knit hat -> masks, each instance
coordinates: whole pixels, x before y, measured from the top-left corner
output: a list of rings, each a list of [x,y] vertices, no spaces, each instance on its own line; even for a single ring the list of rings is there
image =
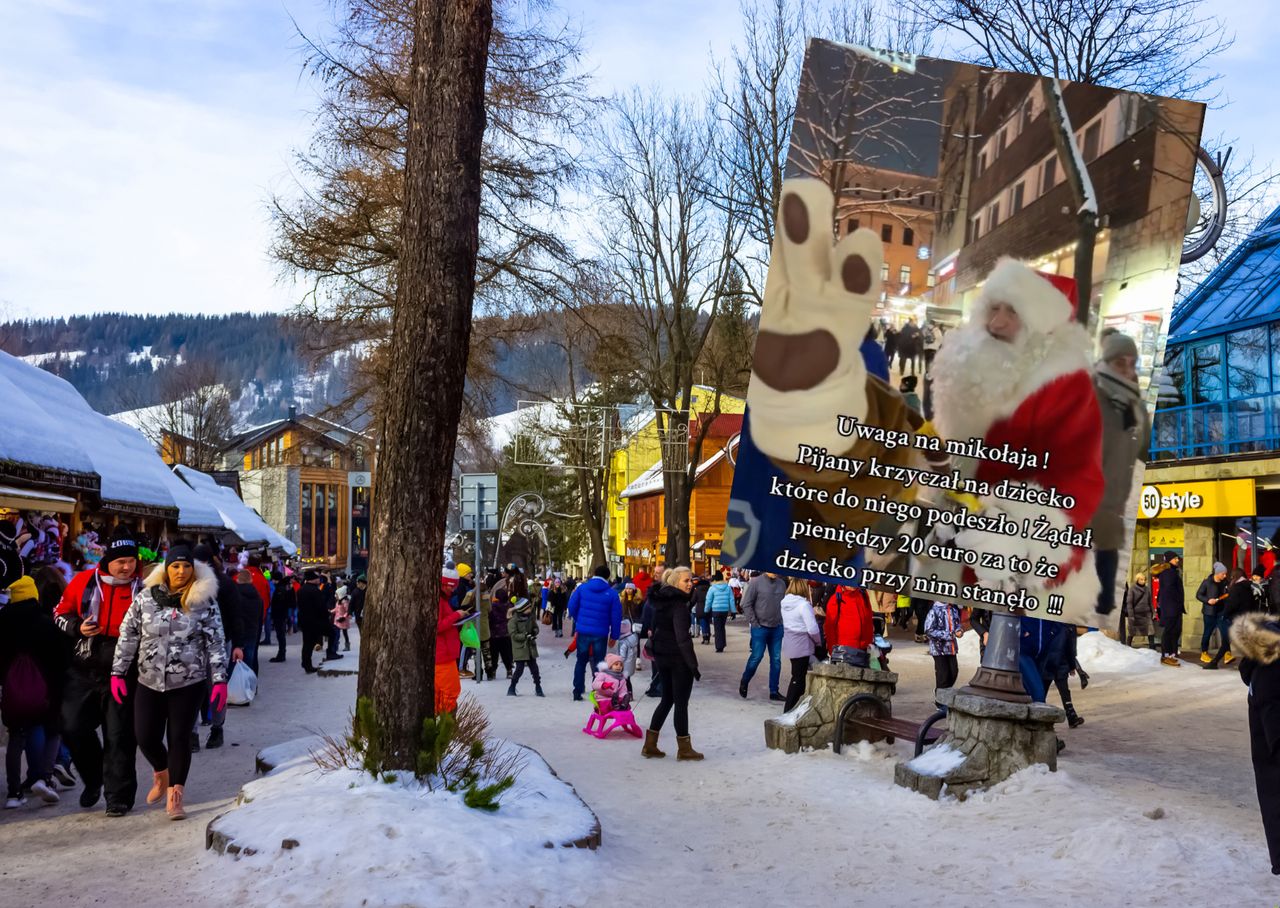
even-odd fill
[[[1046,334],[1069,322],[1073,316],[1075,308],[1075,281],[1070,278],[1038,272],[1022,261],[1008,257],[1002,257],[989,274],[979,293],[977,311],[984,312],[987,305],[999,302],[1007,304],[1016,311],[1025,329],[1033,334]]]
[[[1120,332],[1116,331],[1103,338],[1101,345],[1101,359],[1105,362],[1124,356],[1138,357],[1138,349],[1133,338]]]
[[[137,558],[139,546],[133,533],[121,524],[113,532],[100,563],[104,571],[109,563],[114,560],[124,558]]]
[[[7,589],[10,604],[15,604],[19,602],[38,599],[38,592],[34,580],[28,576],[22,576]]]
[[[177,542],[170,547],[164,563],[166,568],[177,562],[184,562],[190,564],[194,563],[193,559],[192,548],[188,543],[182,542]]]
[[[215,555],[211,547],[206,544],[200,543],[193,547],[191,551],[192,557],[197,561],[212,565]]]
[[[1213,567],[1213,574],[1227,573],[1227,568],[1223,563],[1219,562],[1214,562]]]
[[[445,568],[442,572],[442,579],[451,580],[456,581],[460,579],[459,572],[452,568]]]
[[[1170,563],[1174,560],[1180,557],[1176,551],[1170,550],[1164,553],[1163,559],[1166,563]]]
[[[472,574],[473,572],[472,568],[468,565],[464,563],[460,563],[456,565],[456,570],[459,576],[464,578]]]

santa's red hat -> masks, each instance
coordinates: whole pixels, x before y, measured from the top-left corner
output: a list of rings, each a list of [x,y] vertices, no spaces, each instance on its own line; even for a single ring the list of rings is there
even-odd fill
[[[1075,279],[1068,277],[1038,272],[1022,261],[1009,257],[1001,257],[989,274],[979,293],[978,299],[979,311],[996,302],[1005,303],[1016,311],[1025,328],[1032,333],[1048,333],[1071,321],[1075,313],[1077,293]]]

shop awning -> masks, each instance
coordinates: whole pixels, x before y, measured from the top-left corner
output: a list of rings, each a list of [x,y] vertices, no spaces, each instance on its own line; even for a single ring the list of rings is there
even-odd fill
[[[34,510],[61,513],[73,513],[77,501],[72,497],[45,492],[41,492],[0,485],[0,507],[5,507],[23,510]]]

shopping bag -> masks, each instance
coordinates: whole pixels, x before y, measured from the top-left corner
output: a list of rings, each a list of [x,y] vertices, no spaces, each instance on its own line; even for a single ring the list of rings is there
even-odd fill
[[[468,648],[478,650],[480,646],[478,631],[474,622],[463,624],[459,633],[461,645]]]
[[[257,683],[257,676],[247,665],[244,661],[237,661],[234,666],[228,682],[228,697],[227,701],[229,705],[249,705],[256,695]]]

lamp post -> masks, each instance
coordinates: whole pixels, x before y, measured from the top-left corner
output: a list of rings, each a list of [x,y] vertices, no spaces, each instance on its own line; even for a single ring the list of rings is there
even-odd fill
[[[1030,703],[1032,698],[1026,692],[1019,667],[1021,628],[1019,616],[1007,611],[993,612],[989,636],[980,667],[968,684],[959,692],[1019,703]]]

